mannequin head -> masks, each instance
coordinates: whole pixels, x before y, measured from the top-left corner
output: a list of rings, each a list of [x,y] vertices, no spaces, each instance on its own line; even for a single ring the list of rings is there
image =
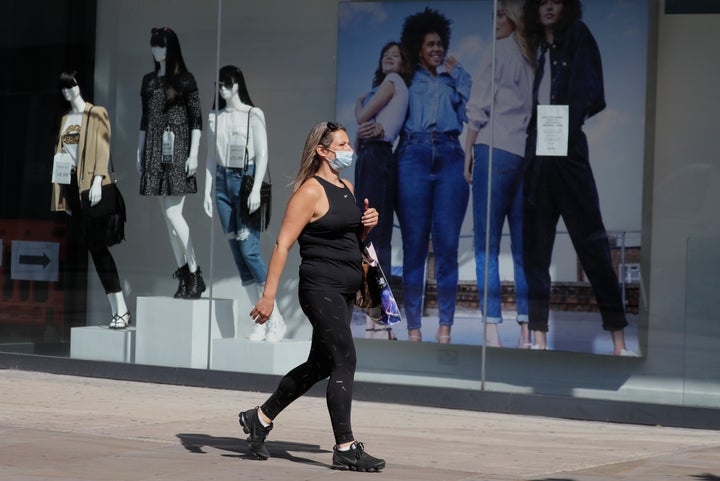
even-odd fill
[[[153,58],[156,72],[160,69],[160,61],[164,60],[166,67],[166,75],[170,78],[187,71],[182,54],[178,38],[174,31],[167,27],[160,27],[151,29],[151,35],[150,44],[152,48]]]
[[[449,48],[451,33],[450,25],[452,21],[436,10],[426,7],[424,11],[407,17],[404,22],[401,35],[401,43],[405,48],[412,68],[422,62],[427,62],[426,58],[430,57],[432,53],[429,44],[435,45],[435,51],[439,51],[442,57],[439,63],[442,63]]]
[[[236,91],[242,103],[247,105],[254,106],[248,92],[243,73],[237,66],[228,65],[221,68],[219,72],[219,87],[221,90],[221,94],[218,103],[220,109],[226,108],[226,100],[229,96],[223,98],[223,89],[226,96],[228,92],[234,92],[234,85],[237,90]]]
[[[61,73],[59,80],[59,84],[62,94],[65,99],[70,102],[80,96],[80,90],[77,78],[78,75],[76,70],[72,70],[70,71],[66,71]]]
[[[155,62],[162,63],[160,62],[165,62],[167,54],[167,48],[165,47],[160,47],[154,46],[152,47],[151,48],[152,54]]]

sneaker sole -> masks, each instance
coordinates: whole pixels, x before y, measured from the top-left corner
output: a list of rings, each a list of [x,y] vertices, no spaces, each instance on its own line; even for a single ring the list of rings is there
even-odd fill
[[[331,469],[345,471],[371,472],[380,472],[385,467],[385,463],[384,464],[365,468],[359,468],[353,465],[335,464],[331,465]]]

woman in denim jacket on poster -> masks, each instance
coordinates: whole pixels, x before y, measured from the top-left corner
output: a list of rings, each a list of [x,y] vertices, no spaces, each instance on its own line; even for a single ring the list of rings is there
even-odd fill
[[[523,266],[522,245],[523,178],[525,165],[524,153],[527,127],[532,109],[532,92],[534,53],[526,36],[523,18],[523,0],[499,0],[494,33],[496,37],[494,71],[493,66],[493,49],[488,46],[481,65],[480,78],[475,80],[467,107],[468,125],[465,150],[465,175],[472,188],[473,226],[477,284],[481,299],[480,304],[486,319],[485,342],[488,346],[501,347],[498,324],[502,323],[502,295],[499,271],[499,255],[504,223],[507,216],[510,235],[514,274],[517,321],[520,326],[519,347],[529,348],[527,288]],[[492,161],[487,286],[485,280],[488,195],[488,180],[490,160],[490,145],[492,145]],[[487,288],[487,306],[483,306],[484,292]],[[495,79],[494,94],[491,90],[493,70]]]
[[[533,105],[569,105],[569,124],[567,156],[536,156],[537,134],[537,113],[535,107],[528,129],[526,156],[528,163],[525,180],[524,225],[524,263],[529,292],[529,327],[533,334],[535,349],[547,349],[547,337],[551,281],[549,271],[557,222],[562,216],[581,264],[593,288],[602,318],[603,328],[611,333],[615,355],[636,355],[626,349],[624,331],[627,324],[617,277],[612,264],[609,242],[601,216],[597,188],[589,161],[588,144],[582,128],[584,121],[605,108],[602,68],[599,49],[587,26],[581,21],[582,11],[579,0],[529,0],[525,6],[526,29],[538,48],[538,61],[533,88]]]
[[[429,242],[432,237],[438,291],[439,323],[436,340],[441,343],[449,343],[454,318],[458,279],[458,249],[460,232],[468,203],[469,187],[463,176],[464,153],[458,139],[466,120],[465,105],[469,97],[472,82],[470,76],[453,56],[446,57],[450,39],[450,20],[435,10],[426,7],[425,11],[406,17],[403,27],[401,41],[414,67],[413,77],[409,90],[409,109],[397,150],[398,187],[397,210],[403,241],[403,294],[410,341],[421,341],[421,323],[425,268]]]

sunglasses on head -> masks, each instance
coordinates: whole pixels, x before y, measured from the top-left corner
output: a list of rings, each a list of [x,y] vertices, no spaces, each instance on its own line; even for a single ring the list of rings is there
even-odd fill
[[[331,122],[326,122],[326,127],[322,134],[320,138],[322,139],[328,134],[332,132],[334,132],[343,128],[341,124],[335,122],[329,121]]]
[[[235,82],[231,80],[227,80],[223,81],[220,81],[219,84],[213,81],[213,85],[219,88],[223,87],[229,90],[231,89]]]

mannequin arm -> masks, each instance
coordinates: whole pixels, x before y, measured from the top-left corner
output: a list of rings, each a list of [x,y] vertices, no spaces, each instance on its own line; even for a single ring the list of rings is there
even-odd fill
[[[139,175],[142,175],[143,169],[143,165],[144,149],[146,132],[142,130],[139,133],[139,137],[137,153],[136,164],[136,168]]]
[[[212,112],[209,116],[209,120],[208,124],[210,131],[210,137],[207,144],[207,153],[206,168],[205,185],[203,206],[206,213],[209,217],[213,217],[213,188],[216,166],[216,143],[217,143],[215,131],[216,114]]]
[[[99,175],[94,177],[91,187],[89,191],[89,198],[91,206],[95,206],[98,202],[99,203],[102,197],[102,184],[103,176]]]
[[[190,153],[185,165],[185,170],[188,177],[192,177],[196,173],[198,165],[198,155],[201,133],[201,129],[192,129],[191,134]]]
[[[254,212],[261,206],[261,196],[260,194],[262,183],[266,173],[268,164],[268,146],[264,114],[258,109],[254,109],[250,119],[253,138],[255,157],[255,168],[253,188],[248,199],[248,208],[250,213]]]

